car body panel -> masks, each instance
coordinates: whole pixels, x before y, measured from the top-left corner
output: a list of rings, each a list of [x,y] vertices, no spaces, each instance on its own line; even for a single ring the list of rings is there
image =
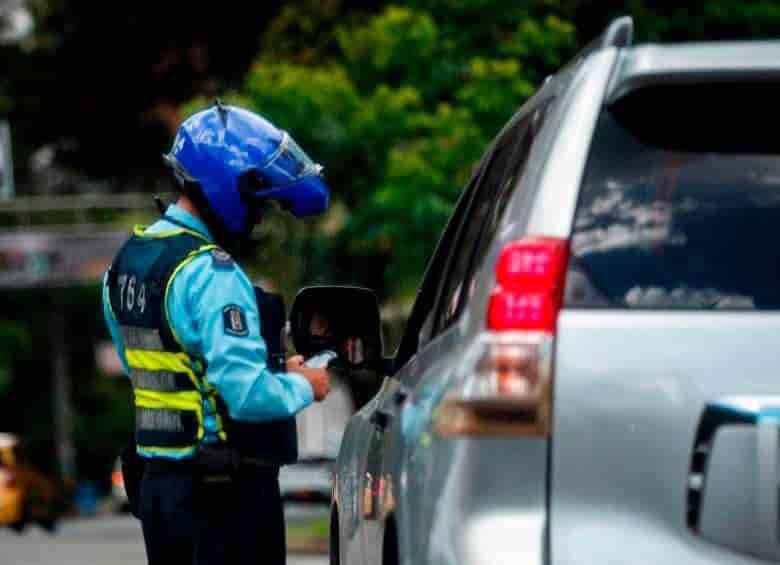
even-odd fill
[[[586,562],[679,563],[749,563],[753,559],[703,541],[686,525],[686,503],[694,441],[701,417],[708,403],[736,394],[752,396],[777,395],[778,389],[780,314],[737,312],[608,311],[566,310],[559,317],[554,398],[554,436],[551,464],[551,562],[557,565]]]
[[[374,431],[374,426],[370,421],[371,415],[386,396],[389,389],[398,386],[397,382],[388,377],[384,379],[379,392],[350,419],[345,429],[335,469],[333,502],[339,518],[339,547],[341,563],[364,563],[364,534],[361,528],[366,503],[364,496],[365,477],[367,465],[367,454]]]
[[[759,77],[763,80],[777,79],[780,74],[780,43],[775,41],[745,41],[739,42],[693,43],[662,45],[644,45],[622,51],[620,63],[607,97],[610,104],[635,89],[650,85],[677,83],[737,81]]]
[[[472,296],[458,321],[427,344],[423,338],[418,351],[392,378],[387,378],[380,392],[349,421],[336,467],[337,480],[334,502],[338,508],[341,563],[381,563],[386,522],[391,515],[396,522],[401,563],[510,563],[522,555],[528,564],[545,562],[548,441],[536,438],[444,438],[435,433],[433,417],[449,386],[462,375],[465,353],[484,333],[486,303],[494,283],[493,266],[503,244],[535,229],[554,235],[569,228],[584,163],[565,161],[566,167],[557,166],[549,154],[562,147],[571,152],[572,160],[587,153],[589,140],[573,141],[578,128],[593,129],[616,57],[615,49],[609,48],[591,53],[553,79],[519,110],[513,121],[527,117],[546,104],[550,110],[528,158],[529,165],[511,199],[501,229],[478,270]],[[551,174],[557,179],[556,198],[571,202],[553,214],[540,212],[551,204],[537,190]],[[393,417],[384,431],[371,422],[372,414],[381,408]],[[408,399],[399,407],[394,397],[401,387],[408,392]],[[565,127],[575,114],[576,127]]]
[[[529,234],[565,238],[570,234],[580,186],[594,129],[617,58],[617,52],[613,47],[593,53],[581,66],[571,85],[569,98],[564,105],[565,109],[556,132],[555,141],[549,149],[534,193],[536,199],[529,205],[530,215],[526,230]],[[520,211],[513,208],[510,212],[510,218],[520,215]]]

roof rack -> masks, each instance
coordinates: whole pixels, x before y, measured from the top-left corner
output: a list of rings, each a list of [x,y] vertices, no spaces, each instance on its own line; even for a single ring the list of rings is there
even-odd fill
[[[607,28],[602,37],[601,47],[628,47],[632,45],[634,26],[633,18],[630,16],[623,16],[613,20]]]

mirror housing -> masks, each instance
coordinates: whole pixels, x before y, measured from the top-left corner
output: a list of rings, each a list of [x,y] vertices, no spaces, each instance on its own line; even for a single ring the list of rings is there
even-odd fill
[[[379,306],[375,293],[367,288],[352,286],[313,286],[302,289],[295,298],[290,314],[290,337],[297,352],[307,358],[326,350],[332,350],[339,356],[328,364],[328,368],[334,374],[344,379],[349,385],[355,406],[359,409],[378,392],[391,361],[384,359]]]
[[[305,357],[309,357],[327,349],[335,350],[340,357],[344,355],[343,342],[349,338],[362,338],[362,355],[358,352],[356,364],[367,363],[378,363],[382,358],[382,343],[379,307],[375,293],[367,288],[352,286],[311,286],[301,290],[296,297],[290,313],[290,331],[293,344],[297,352]]]

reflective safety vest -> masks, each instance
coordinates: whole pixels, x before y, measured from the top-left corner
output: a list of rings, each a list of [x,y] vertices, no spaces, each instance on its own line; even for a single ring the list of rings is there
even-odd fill
[[[226,441],[218,392],[205,379],[205,361],[187,353],[171,324],[167,304],[167,295],[174,275],[199,255],[219,248],[196,232],[181,228],[159,233],[145,233],[142,227],[136,227],[133,234],[123,246],[109,270],[108,287],[111,311],[119,325],[125,349],[125,359],[130,370],[135,406],[135,436],[139,453],[148,456],[178,458],[191,456],[204,437],[204,411],[215,416],[218,440]]]

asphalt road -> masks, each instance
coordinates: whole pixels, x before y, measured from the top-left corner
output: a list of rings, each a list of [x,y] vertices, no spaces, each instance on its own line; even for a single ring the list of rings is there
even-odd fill
[[[119,517],[111,516],[98,519],[71,520],[62,523],[56,535],[50,535],[36,527],[28,528],[24,534],[18,535],[7,529],[0,529],[0,565],[142,565],[146,563],[139,522],[129,517]],[[288,565],[326,565],[327,556],[308,556],[290,555],[287,560]]]

